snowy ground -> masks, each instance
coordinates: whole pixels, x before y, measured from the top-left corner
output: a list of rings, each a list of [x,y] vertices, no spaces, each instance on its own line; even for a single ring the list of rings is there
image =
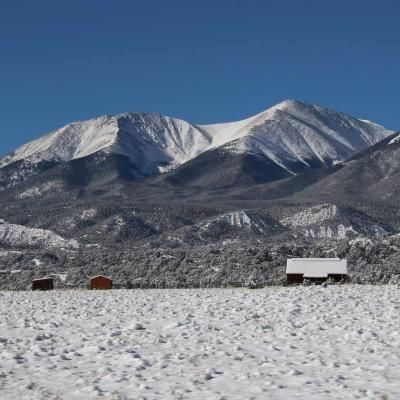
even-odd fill
[[[253,290],[238,289],[194,290],[123,290],[103,292],[83,291],[25,292],[0,292],[0,396],[2,400],[33,399],[211,399],[344,399],[349,398],[400,399],[400,289],[394,286],[345,286],[334,287],[300,287]]]

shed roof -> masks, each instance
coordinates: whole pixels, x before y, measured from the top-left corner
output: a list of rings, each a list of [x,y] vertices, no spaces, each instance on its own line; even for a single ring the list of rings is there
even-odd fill
[[[326,278],[330,274],[338,274],[347,275],[347,259],[331,258],[293,258],[287,260],[286,274],[304,274],[302,276],[312,278],[312,277],[319,278],[317,277]]]
[[[36,281],[40,281],[53,280],[53,278],[51,277],[44,277],[42,278],[36,278],[32,280],[33,282]]]

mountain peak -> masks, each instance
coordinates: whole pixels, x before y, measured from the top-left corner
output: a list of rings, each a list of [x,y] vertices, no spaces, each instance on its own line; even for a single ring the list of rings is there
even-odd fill
[[[317,166],[327,166],[341,162],[390,135],[392,132],[377,124],[367,123],[342,113],[305,103],[292,99],[288,99],[254,116],[238,122],[203,126],[201,128],[211,134],[213,148],[222,147],[233,153],[250,153],[262,155],[272,160],[276,164],[294,174],[297,169],[290,166],[296,164],[308,169]]]
[[[313,106],[295,99],[287,99],[277,104],[270,108],[271,109],[281,109],[281,110],[309,106],[307,107]]]

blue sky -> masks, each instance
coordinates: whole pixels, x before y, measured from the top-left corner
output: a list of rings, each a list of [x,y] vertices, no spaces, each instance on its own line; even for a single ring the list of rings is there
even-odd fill
[[[22,143],[69,122],[101,115],[130,111],[154,111],[188,120],[195,123],[207,123],[237,120],[259,112],[284,99],[291,98],[322,105],[383,124],[392,129],[400,129],[399,103],[400,27],[398,21],[400,2],[396,0],[287,0],[283,1],[257,0],[148,0],[144,1],[126,0],[38,0],[34,1],[1,0],[0,17],[0,154],[4,154]]]

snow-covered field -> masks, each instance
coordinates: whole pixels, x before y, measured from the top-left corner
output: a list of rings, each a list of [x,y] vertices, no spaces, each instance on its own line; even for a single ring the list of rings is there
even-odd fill
[[[194,290],[124,290],[108,291],[0,292],[0,396],[1,400],[36,399],[210,399],[341,399],[349,398],[400,399],[400,289],[395,286],[346,286],[273,288],[256,290],[236,289]]]

